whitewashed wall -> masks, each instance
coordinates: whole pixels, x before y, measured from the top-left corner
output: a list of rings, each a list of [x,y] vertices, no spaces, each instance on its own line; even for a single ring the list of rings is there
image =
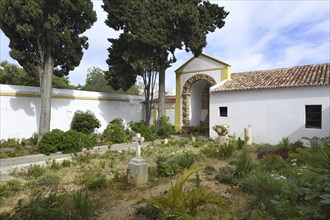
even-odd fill
[[[288,137],[292,142],[302,137],[324,136],[328,136],[330,132],[329,106],[330,98],[330,86],[319,87],[308,87],[292,88],[270,89],[241,91],[223,92],[211,92],[210,97],[210,136],[217,137],[212,128],[215,124],[226,124],[230,125],[230,134],[235,133],[236,137],[243,137],[244,133],[244,129],[250,125],[252,128],[252,137],[254,143],[267,143],[276,144],[284,137]],[[305,105],[322,105],[322,129],[315,129],[305,128]],[[219,117],[219,106],[228,107],[228,117]]]
[[[175,125],[175,103],[165,103],[164,116],[168,117],[171,124]],[[155,103],[154,109],[153,107],[152,110],[151,117],[150,121],[150,124],[154,124],[156,119],[158,119],[158,103]]]
[[[142,103],[145,99],[141,96],[137,96],[114,94],[73,90],[53,89],[53,93],[51,119],[51,129],[57,128],[65,131],[70,129],[70,125],[75,111],[80,110],[85,111],[90,109],[100,121],[102,126],[97,131],[102,132],[110,121],[116,118],[122,118],[126,121],[139,121],[144,119],[144,108]],[[0,105],[1,110],[0,117],[1,122],[0,133],[0,139],[15,138],[29,138],[33,133],[38,131],[40,111],[40,91],[38,87],[33,87],[6,85],[0,84]]]

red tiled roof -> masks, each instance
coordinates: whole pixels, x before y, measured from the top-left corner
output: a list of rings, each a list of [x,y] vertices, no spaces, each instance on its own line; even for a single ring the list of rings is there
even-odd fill
[[[321,86],[330,84],[330,63],[326,63],[322,64],[317,64],[275,69],[246,72],[238,73],[233,73],[230,80],[212,90],[214,92],[230,91],[243,90],[266,89],[277,88],[298,87],[311,86]]]
[[[174,96],[166,96],[165,99],[165,103],[175,103],[176,101],[176,97]],[[153,100],[154,103],[158,103],[158,100],[160,99],[157,98]]]

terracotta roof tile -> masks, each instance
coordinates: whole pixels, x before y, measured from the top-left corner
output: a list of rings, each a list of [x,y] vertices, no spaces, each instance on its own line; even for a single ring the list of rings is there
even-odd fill
[[[277,88],[296,87],[313,86],[317,86],[330,85],[330,63],[325,63],[323,64],[317,64],[284,68],[265,70],[246,72],[237,73],[233,73],[230,80],[221,85],[212,89],[213,92],[231,91],[240,90],[265,89]]]

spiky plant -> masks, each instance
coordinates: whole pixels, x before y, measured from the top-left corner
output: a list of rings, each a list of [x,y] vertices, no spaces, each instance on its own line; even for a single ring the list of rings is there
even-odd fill
[[[195,168],[193,169],[185,170],[182,176],[181,175],[176,183],[165,195],[153,196],[147,199],[140,201],[140,203],[152,204],[159,210],[161,214],[164,219],[181,219],[190,220],[196,219],[196,217],[207,218],[214,215],[218,216],[224,213],[232,213],[227,203],[221,196],[208,191],[202,186],[196,187],[189,190],[185,190],[184,187],[185,182],[195,173],[196,173],[203,168]]]

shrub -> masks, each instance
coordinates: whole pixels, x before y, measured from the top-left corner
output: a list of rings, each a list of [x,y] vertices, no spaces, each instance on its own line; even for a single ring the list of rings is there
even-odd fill
[[[156,136],[155,136],[153,127],[148,127],[144,121],[142,120],[138,122],[133,122],[132,120],[129,124],[130,127],[132,131],[142,134],[140,135],[145,138],[145,141],[152,141],[156,139]]]
[[[157,171],[159,176],[170,176],[175,175],[178,171],[179,166],[176,160],[172,159],[168,157],[162,156],[158,156],[160,157],[157,157],[155,162],[156,162]]]
[[[99,120],[95,117],[94,113],[88,110],[85,112],[79,110],[75,112],[71,123],[71,129],[76,131],[81,132],[88,135],[94,132],[95,128],[99,128],[101,125]]]
[[[237,146],[238,149],[242,149],[244,145],[244,140],[242,140],[239,136],[236,142]]]
[[[46,168],[38,165],[32,165],[34,166],[30,166],[27,171],[27,175],[30,176],[35,177],[33,178],[37,178],[41,176],[46,172]]]
[[[228,144],[220,145],[217,143],[212,143],[205,147],[200,151],[208,157],[212,158],[223,159],[228,159],[233,153],[234,149],[231,143]]]
[[[71,165],[71,161],[67,159],[65,159],[63,160],[61,165],[64,167],[70,167]]]
[[[178,155],[177,160],[180,167],[184,169],[186,168],[189,169],[196,160],[197,156],[194,153],[190,152],[185,152],[187,153],[180,154]]]
[[[206,175],[211,175],[215,173],[216,171],[216,169],[212,166],[209,165],[205,167],[203,171]]]
[[[282,171],[288,167],[288,166],[281,156],[269,154],[260,159],[259,164],[259,169],[263,171],[270,172],[275,172],[281,174],[284,172]]]
[[[236,162],[236,171],[241,178],[248,175],[254,167],[254,164],[253,164],[251,155],[249,154],[245,148],[244,148],[240,155],[239,156]]]
[[[59,174],[51,172],[48,172],[43,175],[37,178],[37,183],[36,181],[37,186],[46,186],[48,187],[53,186],[57,187],[59,183],[61,178]]]
[[[105,173],[100,170],[86,170],[84,174],[81,176],[81,180],[84,185],[89,189],[98,189],[105,188],[107,185],[107,179]]]
[[[257,157],[259,159],[260,159],[266,156],[267,155],[276,155],[280,156],[284,159],[287,159],[288,157],[288,152],[284,149],[280,148],[275,150],[264,151],[258,154]]]
[[[16,179],[12,179],[10,180],[9,180],[4,183],[0,183],[0,205],[3,200],[4,197],[9,197],[15,194],[24,189],[24,187],[20,181]]]
[[[111,121],[106,128],[103,133],[103,136],[106,142],[115,143],[123,143],[127,141],[126,133],[125,130],[124,126],[120,120],[118,119],[114,119],[116,120]]]
[[[90,149],[94,146],[95,143],[93,143],[89,136],[83,133],[75,131],[76,130],[70,130],[66,132],[65,133],[62,140],[63,142],[61,148],[58,149],[64,153],[69,153],[80,152],[83,148]]]
[[[330,136],[324,137],[317,137],[315,136],[311,138],[305,137],[301,138],[307,140],[309,142],[309,146],[314,150],[317,150],[324,147],[330,147]]]
[[[235,177],[234,175],[235,173],[233,169],[229,167],[223,167],[219,169],[219,173],[216,175],[215,179],[219,181],[221,183],[228,184],[232,184],[234,181]]]
[[[162,117],[158,123],[159,123],[159,128],[158,135],[162,138],[168,138],[175,133],[175,129],[174,125],[173,125],[169,123],[169,118],[167,117]]]
[[[64,132],[58,129],[55,129],[43,135],[42,138],[38,144],[38,152],[48,155],[51,153],[54,153],[58,151],[58,149],[61,149],[63,144],[63,142]]]
[[[153,205],[151,204],[147,204],[145,205],[141,205],[137,207],[135,211],[135,215],[139,220],[139,218],[146,219],[159,220],[161,219],[161,215],[160,210]]]
[[[77,190],[79,191],[74,192],[72,196],[73,201],[73,205],[75,212],[75,214],[79,216],[81,220],[82,219],[88,219],[88,218],[92,213],[93,203],[91,199],[89,197],[87,193],[82,190]]]
[[[203,186],[197,187],[192,188],[188,190],[184,190],[184,185],[188,178],[192,175],[200,170],[200,168],[196,168],[198,169],[186,170],[179,178],[175,185],[173,185],[169,191],[165,194],[161,194],[160,196],[152,196],[149,198],[139,202],[142,203],[152,205],[158,209],[160,213],[162,219],[203,219],[206,215],[209,219],[213,219],[215,213],[219,218],[219,214],[230,213],[229,207],[225,200],[220,196],[214,193],[207,191]]]
[[[274,195],[280,195],[283,191],[286,186],[287,188],[287,182],[285,179],[275,175],[271,176],[271,174],[261,172],[247,177],[242,180],[240,184],[243,191],[253,195],[255,196],[256,203],[258,204],[261,202],[265,204],[269,204]]]

